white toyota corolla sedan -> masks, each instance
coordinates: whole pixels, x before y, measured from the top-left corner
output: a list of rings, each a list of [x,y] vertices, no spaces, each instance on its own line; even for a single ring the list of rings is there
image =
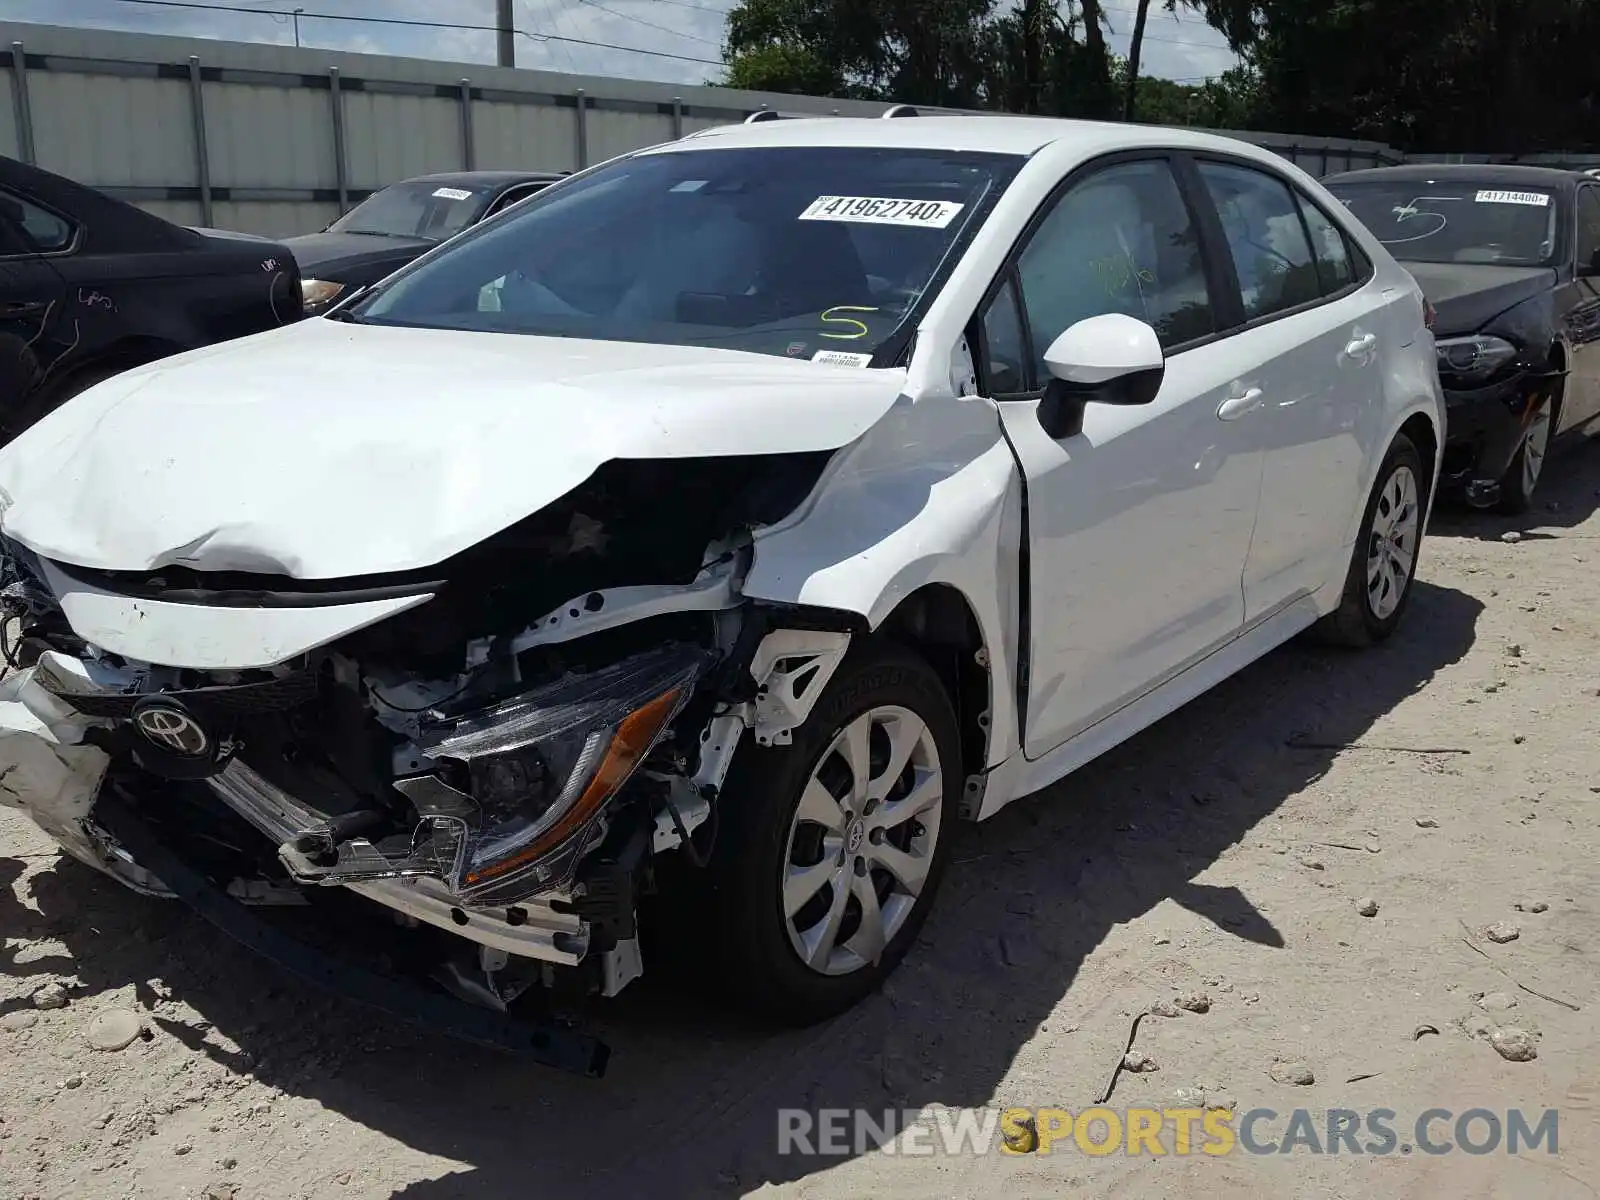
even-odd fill
[[[457,994],[496,1009],[539,983],[613,995],[641,972],[638,912],[712,960],[705,975],[764,1014],[799,1023],[835,1015],[868,994],[908,951],[931,907],[958,828],[1049,784],[1313,625],[1345,644],[1385,639],[1403,617],[1436,477],[1445,419],[1423,295],[1380,244],[1307,174],[1256,146],[1186,131],[1026,118],[777,119],[715,130],[605,162],[449,242],[323,318],[162,361],[98,384],[0,453],[0,497],[17,668],[0,686],[0,800],[27,813],[72,853],[145,893],[178,896],[237,933],[251,903],[388,911]]]

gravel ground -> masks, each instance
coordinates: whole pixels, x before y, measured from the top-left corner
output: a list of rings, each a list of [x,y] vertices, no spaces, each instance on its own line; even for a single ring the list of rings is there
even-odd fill
[[[14,813],[0,816],[0,1197],[410,1197],[702,1195],[1108,1197],[1596,1197],[1600,1170],[1600,932],[1596,826],[1600,527],[1600,446],[1556,460],[1541,509],[1521,520],[1444,514],[1437,518],[1407,622],[1391,645],[1356,656],[1287,647],[1053,790],[964,835],[925,940],[882,995],[827,1027],[772,1038],[702,1013],[684,994],[650,977],[598,1014],[617,1054],[602,1084],[558,1076],[394,1025],[303,988],[174,906],[140,899],[68,860]],[[1169,1105],[1198,1095],[1245,1109],[1394,1109],[1401,1129],[1427,1108],[1560,1109],[1559,1153],[1093,1157],[1063,1147],[1048,1155],[912,1158],[876,1151],[826,1160],[777,1155],[777,1108],[1091,1105],[1125,1050],[1133,1017],[1154,1005],[1135,1046],[1158,1069],[1121,1073],[1113,1105]]]

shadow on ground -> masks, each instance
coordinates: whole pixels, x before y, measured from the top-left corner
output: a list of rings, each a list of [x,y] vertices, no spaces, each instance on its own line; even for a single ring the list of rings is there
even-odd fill
[[[1563,441],[1551,452],[1537,489],[1533,506],[1525,513],[1509,517],[1494,511],[1474,511],[1461,504],[1437,504],[1429,531],[1436,536],[1500,541],[1505,533],[1514,531],[1531,540],[1555,536],[1568,536],[1600,508],[1600,438],[1574,438],[1564,435]]]
[[[1418,583],[1404,631],[1388,645],[1356,655],[1292,646],[1279,651],[1050,791],[962,833],[943,895],[918,947],[885,992],[828,1026],[774,1037],[700,1014],[681,993],[648,977],[599,1014],[616,1052],[609,1077],[598,1083],[569,1078],[378,1020],[349,1004],[317,997],[174,906],[139,899],[67,859],[31,880],[44,919],[15,906],[0,908],[0,935],[56,936],[66,943],[89,990],[138,984],[149,1000],[154,978],[250,1055],[260,1080],[305,1097],[412,1148],[467,1164],[462,1171],[403,1189],[408,1200],[452,1200],[456,1197],[725,1194],[809,1175],[821,1161],[776,1154],[777,1108],[982,1106],[1106,933],[1170,897],[1240,938],[1281,947],[1282,937],[1239,891],[1195,882],[1220,854],[1329,768],[1337,749],[1314,749],[1357,741],[1383,714],[1469,650],[1481,605],[1462,593]],[[204,1032],[166,1023],[199,1052],[229,1059]],[[16,863],[0,859],[0,878],[15,877]]]

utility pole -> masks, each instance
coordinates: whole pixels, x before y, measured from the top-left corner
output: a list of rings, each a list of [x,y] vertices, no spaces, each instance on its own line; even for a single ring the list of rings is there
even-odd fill
[[[292,13],[294,40],[296,48],[301,48],[300,29],[300,16],[306,11],[302,8],[295,8]]]
[[[497,54],[497,65],[504,67],[515,67],[515,41],[513,0],[496,0]]]

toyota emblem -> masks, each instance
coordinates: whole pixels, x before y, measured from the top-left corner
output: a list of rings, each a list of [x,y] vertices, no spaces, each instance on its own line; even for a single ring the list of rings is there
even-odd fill
[[[211,740],[204,729],[183,709],[174,705],[157,703],[143,706],[134,715],[134,720],[141,734],[153,745],[167,752],[190,758],[205,757],[211,751]]]

